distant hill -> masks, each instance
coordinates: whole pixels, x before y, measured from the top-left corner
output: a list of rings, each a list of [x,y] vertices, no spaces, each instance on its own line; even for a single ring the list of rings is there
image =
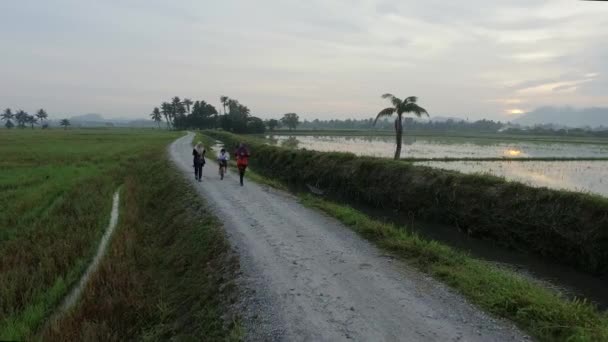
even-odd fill
[[[545,124],[551,124],[559,126],[578,127],[597,127],[601,126],[608,127],[608,108],[596,107],[577,109],[570,107],[552,107],[548,106],[538,108],[533,111],[527,113],[512,121],[513,123],[530,126]]]
[[[71,117],[70,120],[74,122],[85,121],[86,121],[97,122],[95,121],[101,122],[106,121],[101,114],[93,113],[88,113],[90,114],[79,115]]]

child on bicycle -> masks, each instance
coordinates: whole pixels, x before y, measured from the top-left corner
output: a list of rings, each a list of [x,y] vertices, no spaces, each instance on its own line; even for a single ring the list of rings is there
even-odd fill
[[[226,152],[225,148],[222,148],[219,153],[217,157],[217,159],[219,166],[219,170],[221,179],[223,180],[225,172],[226,172],[229,158],[229,154]]]

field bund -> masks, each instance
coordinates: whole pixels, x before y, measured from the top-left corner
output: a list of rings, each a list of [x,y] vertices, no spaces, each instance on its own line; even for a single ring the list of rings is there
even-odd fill
[[[208,131],[204,133],[233,146],[239,141],[245,140],[252,150],[251,165],[256,171],[294,186],[312,185],[330,194],[347,198],[371,206],[391,209],[422,219],[451,225],[475,237],[493,240],[506,247],[528,251],[592,274],[603,275],[608,274],[608,199],[587,194],[533,187],[491,176],[468,175],[457,172],[412,165],[404,162],[371,157],[358,157],[352,153],[320,152],[288,149],[267,145],[258,139],[241,137],[227,133]]]

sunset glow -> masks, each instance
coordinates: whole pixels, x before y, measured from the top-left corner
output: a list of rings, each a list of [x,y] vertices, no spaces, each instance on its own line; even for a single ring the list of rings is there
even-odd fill
[[[507,110],[507,112],[509,115],[519,115],[524,113],[524,111],[520,109],[511,109]]]

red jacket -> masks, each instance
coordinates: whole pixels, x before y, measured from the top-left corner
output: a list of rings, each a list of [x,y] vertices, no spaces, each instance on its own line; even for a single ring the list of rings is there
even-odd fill
[[[250,155],[248,150],[244,147],[239,147],[235,152],[235,157],[237,161],[237,165],[248,165],[248,159]]]

